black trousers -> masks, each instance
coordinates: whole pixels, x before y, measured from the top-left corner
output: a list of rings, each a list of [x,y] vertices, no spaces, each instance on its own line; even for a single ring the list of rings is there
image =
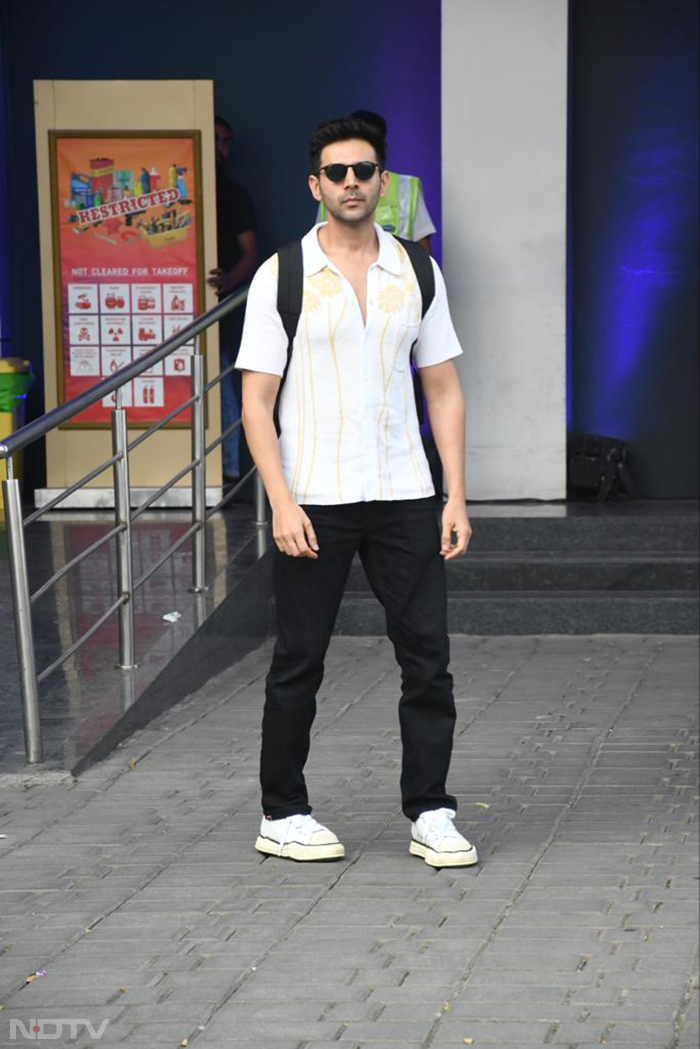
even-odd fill
[[[439,553],[440,535],[434,498],[304,507],[314,526],[320,548],[318,560],[290,557],[275,549],[274,583],[279,631],[267,680],[262,730],[261,776],[263,812],[274,819],[311,812],[303,771],[309,753],[311,728],[316,712],[316,695],[323,678],[325,656],[355,552],[359,555],[373,591],[385,609],[388,634],[402,672],[402,692],[398,708],[403,750],[401,789],[403,814],[414,821],[422,811],[444,807],[457,808],[455,798],[445,792],[456,717],[449,663],[449,641],[447,631],[445,565]]]

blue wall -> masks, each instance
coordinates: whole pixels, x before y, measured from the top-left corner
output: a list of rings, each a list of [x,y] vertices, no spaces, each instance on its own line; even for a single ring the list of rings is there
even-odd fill
[[[571,55],[571,269],[571,419],[573,430],[615,436],[631,442],[631,470],[642,494],[653,497],[698,497],[697,349],[698,345],[698,12],[695,0],[573,0]]]
[[[9,168],[13,235],[13,287],[17,351],[31,358],[41,372],[41,329],[37,303],[39,269],[32,80],[53,78],[118,79],[213,78],[216,109],[230,120],[237,140],[230,173],[251,192],[257,205],[262,249],[268,255],[283,241],[302,234],[313,224],[316,210],[306,186],[308,141],[317,122],[361,107],[381,112],[389,123],[389,166],[423,177],[428,206],[437,226],[440,216],[440,0],[387,0],[371,8],[334,7],[266,0],[262,3],[203,0],[196,4],[176,0],[94,5],[68,15],[66,7],[51,0],[3,0],[0,27],[4,37],[11,127]],[[38,414],[41,408],[39,388],[30,400],[31,413]]]
[[[11,289],[11,259],[9,229],[8,190],[7,183],[8,170],[7,143],[6,70],[2,25],[0,21],[0,356],[11,356],[13,352],[12,344]]]

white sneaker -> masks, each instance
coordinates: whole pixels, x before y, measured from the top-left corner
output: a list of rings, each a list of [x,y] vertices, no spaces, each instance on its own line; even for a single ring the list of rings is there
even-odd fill
[[[412,825],[412,840],[410,846],[410,853],[424,858],[426,863],[435,867],[469,866],[478,862],[477,849],[461,835],[452,822],[456,811],[446,808],[424,811]]]
[[[335,834],[309,815],[296,814],[282,819],[272,820],[263,817],[259,835],[255,844],[257,850],[270,855],[302,861],[330,860],[344,857],[345,853],[344,847]]]

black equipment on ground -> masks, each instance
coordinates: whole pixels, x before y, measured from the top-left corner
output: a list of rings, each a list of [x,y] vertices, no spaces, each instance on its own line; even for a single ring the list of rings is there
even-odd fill
[[[634,484],[626,463],[628,451],[627,444],[620,439],[590,434],[576,434],[570,438],[569,471],[569,485],[574,495],[595,497],[600,502],[609,497],[633,498],[635,494]]]

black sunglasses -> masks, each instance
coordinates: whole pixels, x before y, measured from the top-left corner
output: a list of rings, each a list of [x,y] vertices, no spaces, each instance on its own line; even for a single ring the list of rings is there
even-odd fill
[[[349,168],[353,169],[356,179],[361,182],[368,181],[372,178],[376,170],[382,170],[378,163],[369,161],[363,161],[351,164],[335,163],[329,164],[320,168],[318,174],[324,172],[329,180],[335,183],[341,183],[345,178]]]

